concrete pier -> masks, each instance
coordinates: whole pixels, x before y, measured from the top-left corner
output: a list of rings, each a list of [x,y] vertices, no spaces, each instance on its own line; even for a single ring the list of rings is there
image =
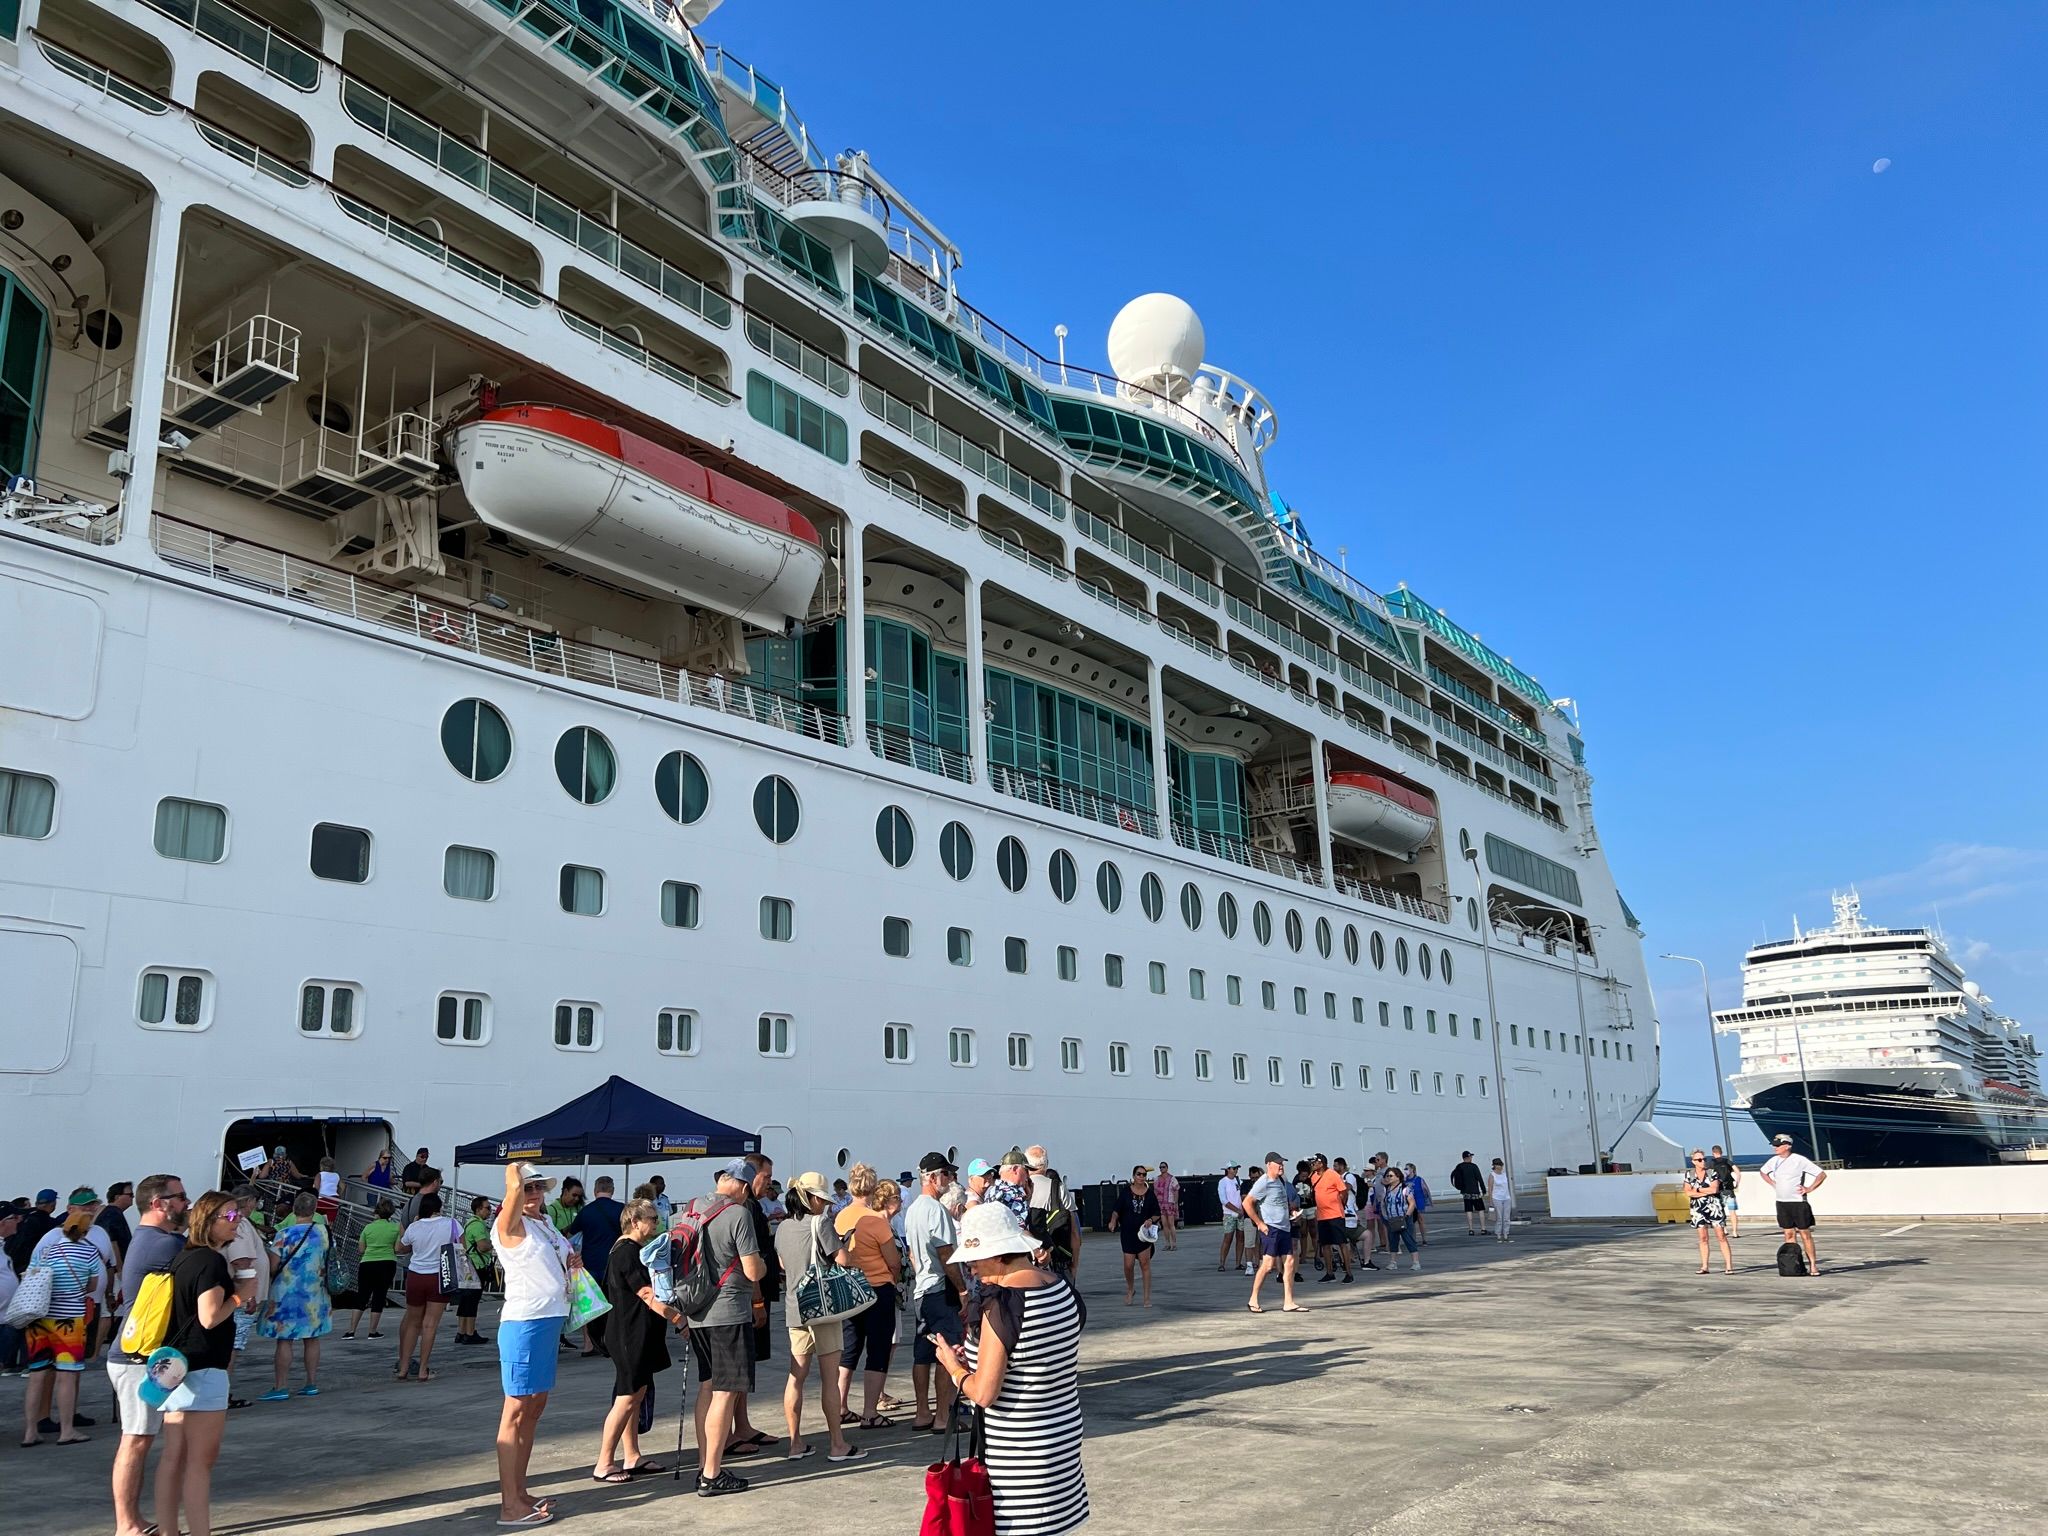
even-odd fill
[[[1123,1306],[1115,1243],[1098,1238],[1084,1253],[1083,1390],[1094,1532],[1206,1533],[1659,1533],[1751,1531],[1999,1532],[2048,1529],[2048,1503],[2033,1448],[2048,1442],[2039,1277],[2048,1263],[2048,1228],[1975,1224],[1821,1227],[1822,1277],[1781,1279],[1772,1263],[1777,1234],[1754,1224],[1737,1244],[1738,1274],[1697,1276],[1689,1231],[1537,1224],[1505,1246],[1466,1238],[1457,1214],[1443,1211],[1421,1274],[1366,1274],[1354,1285],[1304,1283],[1308,1315],[1248,1314],[1242,1274],[1217,1274],[1213,1234],[1198,1229],[1156,1260],[1153,1309]],[[397,1385],[389,1377],[396,1313],[382,1341],[327,1341],[321,1396],[232,1413],[214,1488],[217,1532],[307,1535],[495,1529],[492,1440],[499,1406],[495,1351],[455,1348],[446,1323],[432,1383]],[[557,1527],[597,1536],[674,1526],[731,1536],[781,1536],[798,1529],[891,1536],[915,1530],[935,1440],[900,1428],[850,1434],[877,1454],[861,1465],[750,1459],[732,1465],[756,1484],[746,1495],[702,1501],[667,1476],[611,1488],[588,1480],[612,1367],[565,1358],[535,1456],[534,1489],[557,1499]],[[20,1383],[6,1382],[0,1528],[54,1535],[111,1530],[107,1475],[116,1436],[104,1373],[89,1373],[83,1405],[101,1420],[90,1446],[17,1449]],[[673,1465],[681,1366],[663,1375],[652,1451]],[[780,1437],[781,1359],[764,1366],[752,1421]],[[250,1397],[269,1387],[269,1351],[255,1340],[238,1385]],[[907,1349],[891,1372],[891,1391],[909,1399]]]

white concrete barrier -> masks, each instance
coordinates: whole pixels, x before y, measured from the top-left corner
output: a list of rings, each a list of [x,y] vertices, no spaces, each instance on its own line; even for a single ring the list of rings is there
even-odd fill
[[[1812,1200],[1817,1219],[1930,1219],[1957,1218],[2048,1221],[2048,1164],[1935,1168],[1833,1170]],[[1680,1174],[1668,1172],[1552,1177],[1547,1181],[1553,1219],[1654,1220],[1652,1190],[1658,1183],[1679,1183]],[[1768,1183],[1746,1168],[1737,1189],[1743,1219],[1768,1227],[1774,1219],[1774,1198]]]

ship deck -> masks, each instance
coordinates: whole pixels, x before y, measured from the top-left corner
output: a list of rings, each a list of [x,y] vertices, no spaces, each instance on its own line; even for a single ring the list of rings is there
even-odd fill
[[[1448,1211],[1420,1275],[1367,1274],[1360,1285],[1307,1287],[1308,1316],[1246,1315],[1241,1277],[1215,1273],[1213,1227],[1188,1233],[1178,1253],[1157,1255],[1153,1310],[1122,1307],[1114,1242],[1099,1236],[1083,1258],[1090,1317],[1081,1360],[1094,1531],[1364,1530],[1435,1535],[1557,1528],[1582,1533],[1711,1533],[1797,1524],[1870,1533],[2014,1531],[2040,1523],[2038,1472],[2016,1448],[2048,1439],[2037,1298],[2048,1225],[1822,1226],[1822,1278],[1782,1280],[1771,1266],[1775,1235],[1756,1227],[1737,1244],[1738,1275],[1697,1277],[1687,1230],[1537,1224],[1507,1249],[1465,1237]],[[214,1487],[217,1529],[406,1533],[490,1527],[498,1385],[494,1349],[454,1350],[443,1336],[433,1385],[394,1385],[387,1374],[389,1343],[328,1343],[323,1396],[232,1414]],[[733,1465],[755,1483],[744,1496],[700,1503],[665,1477],[613,1488],[588,1481],[612,1369],[566,1357],[535,1451],[533,1484],[579,1532],[600,1536],[683,1519],[696,1531],[754,1536],[825,1524],[849,1536],[900,1531],[915,1523],[934,1442],[901,1429],[853,1435],[878,1454],[857,1466],[751,1460]],[[92,1446],[7,1456],[10,1494],[49,1536],[106,1529],[106,1468],[113,1451],[104,1375],[87,1376],[84,1408],[102,1419]],[[663,1374],[650,1453],[671,1464],[681,1368]],[[780,1320],[777,1359],[762,1367],[752,1421],[780,1435]],[[261,1391],[270,1361],[259,1344],[242,1369]],[[908,1399],[908,1362],[892,1367],[892,1389]]]

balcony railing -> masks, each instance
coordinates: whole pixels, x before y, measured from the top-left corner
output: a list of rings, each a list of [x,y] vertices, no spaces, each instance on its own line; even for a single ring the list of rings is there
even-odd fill
[[[906,503],[963,531],[975,526],[963,514],[918,492],[913,488],[904,486],[864,463],[860,471],[870,483]]]
[[[614,271],[714,325],[725,328],[732,322],[732,302],[699,280],[500,163],[441,130],[437,125],[400,105],[391,98],[354,79],[344,78],[339,91],[348,115],[372,133],[478,191],[511,214],[562,239]]]
[[[997,454],[949,429],[918,407],[862,379],[859,394],[864,408],[897,430],[1053,519],[1065,519],[1067,501],[1057,490],[1007,463]]]
[[[303,92],[317,88],[320,66],[318,55],[260,20],[220,0],[142,0],[148,6],[192,32],[234,52],[272,76]]]
[[[344,212],[398,243],[405,244],[449,271],[466,277],[526,307],[537,308],[544,302],[543,296],[530,286],[462,254],[444,242],[414,229],[381,210],[337,189],[333,189],[333,197]]]
[[[988,771],[990,784],[998,793],[1137,834],[1153,837],[1158,836],[1158,817],[1149,809],[1125,804],[1095,793],[1005,765],[991,764]]]
[[[984,541],[1004,554],[1027,564],[1055,580],[1064,581],[1071,579],[1071,574],[1065,568],[1011,540],[983,528],[980,534]]]
[[[1479,713],[1512,731],[1539,748],[1544,746],[1543,734],[1496,702],[1486,698],[1467,685],[1452,677],[1433,664],[1426,664],[1426,672],[1430,681]]]
[[[851,374],[841,360],[826,353],[780,326],[757,314],[749,313],[744,317],[743,328],[749,344],[809,380],[840,396],[849,395]]]
[[[1244,840],[1194,828],[1177,820],[1172,827],[1173,840],[1181,846],[1215,858],[1319,888],[1323,883],[1320,870],[1286,855],[1258,847]]]
[[[1105,586],[1084,578],[1076,580],[1076,585],[1090,596],[1140,622],[1149,625],[1155,622],[1153,615],[1144,609],[1124,600]]]
[[[1448,908],[1399,891],[1369,882],[1362,882],[1347,876],[1338,875],[1333,878],[1334,888],[1342,894],[1415,917],[1448,924],[1450,917]]]
[[[141,85],[60,46],[31,29],[39,47],[57,69],[78,80],[108,99],[153,115],[164,115],[171,104]]]
[[[881,759],[960,782],[973,782],[972,763],[965,753],[911,735],[906,731],[870,722],[865,729],[870,751]]]
[[[261,173],[292,187],[301,188],[309,185],[312,178],[306,170],[281,159],[251,142],[219,126],[200,119],[195,114],[192,125],[209,144]]]
[[[733,403],[737,396],[714,381],[703,378],[651,352],[643,345],[558,303],[557,308],[564,322],[572,329],[657,376],[665,379],[717,405],[723,406]]]
[[[844,747],[848,739],[846,719],[721,676],[694,673],[651,659],[537,630],[495,613],[480,613],[456,601],[374,584],[323,565],[157,514],[151,521],[153,546],[165,562],[230,585],[333,614],[531,672],[718,712],[803,737]]]
[[[1337,671],[1337,658],[1334,653],[1234,596],[1226,595],[1224,601],[1225,612],[1233,619],[1295,654],[1333,673]]]
[[[1080,506],[1073,507],[1073,523],[1078,532],[1132,564],[1212,607],[1218,606],[1220,592],[1212,581],[1179,564],[1163,553],[1134,538],[1124,530]]]

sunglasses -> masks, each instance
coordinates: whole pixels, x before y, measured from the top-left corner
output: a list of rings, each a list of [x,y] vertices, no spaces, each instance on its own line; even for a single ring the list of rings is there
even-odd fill
[[[536,1181],[527,1183],[522,1186],[523,1192],[545,1192],[548,1186],[545,1182]]]
[[[216,1219],[226,1221],[231,1224],[239,1222],[242,1218],[242,1212],[237,1208],[231,1207],[217,1214]]]

